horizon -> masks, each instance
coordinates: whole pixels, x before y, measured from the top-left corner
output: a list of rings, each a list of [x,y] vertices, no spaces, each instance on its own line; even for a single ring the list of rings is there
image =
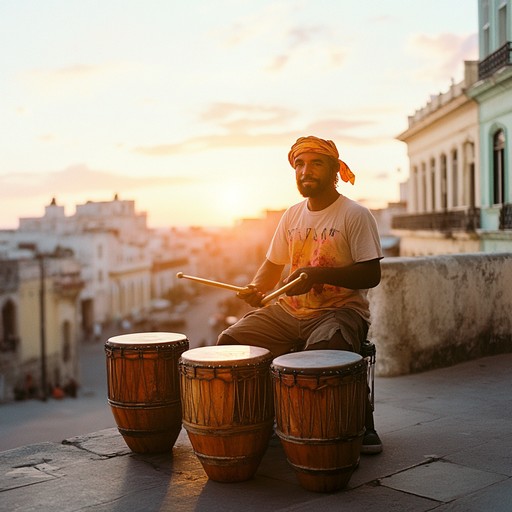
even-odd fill
[[[299,136],[314,135],[335,141],[341,156],[356,174],[355,186],[341,184],[339,192],[373,209],[399,200],[399,186],[408,176],[407,146],[395,137],[407,128],[408,117],[428,102],[430,96],[448,90],[452,81],[462,81],[464,60],[478,60],[477,1],[465,0],[456,4],[432,0],[419,10],[418,3],[384,0],[376,4],[322,0],[313,4],[299,0],[249,0],[242,2],[220,0],[215,5],[199,0],[177,6],[163,0],[152,0],[150,9],[135,0],[93,6],[59,0],[0,4],[0,39],[10,51],[2,53],[0,110],[8,135],[0,140],[0,219],[1,229],[15,229],[20,218],[40,217],[53,197],[69,213],[76,204],[109,200],[114,194],[135,200],[138,210],[147,213],[149,227],[182,226],[230,226],[244,218],[258,218],[267,210],[281,210],[301,200],[286,153]]]

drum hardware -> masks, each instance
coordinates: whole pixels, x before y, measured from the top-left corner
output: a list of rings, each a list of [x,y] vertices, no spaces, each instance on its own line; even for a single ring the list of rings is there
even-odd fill
[[[271,365],[271,374],[273,385],[277,427],[276,432],[300,485],[305,489],[317,492],[332,492],[346,487],[359,461],[362,440],[365,429],[365,408],[367,387],[366,376],[366,363],[358,353],[336,350],[315,350],[287,354],[274,359]]]
[[[105,343],[107,370],[108,401],[119,431],[129,448],[136,453],[157,453],[171,451],[181,429],[181,406],[179,385],[178,361],[181,354],[189,349],[189,343],[185,335],[177,333],[153,332],[120,335],[109,338]]]
[[[244,345],[229,345],[201,347],[189,350],[181,355],[179,363],[183,417],[183,426],[186,430],[193,449],[210,480],[222,482],[238,482],[247,480],[253,477],[267,448],[272,432],[274,418],[273,397],[269,369],[272,358],[271,353],[266,349]]]

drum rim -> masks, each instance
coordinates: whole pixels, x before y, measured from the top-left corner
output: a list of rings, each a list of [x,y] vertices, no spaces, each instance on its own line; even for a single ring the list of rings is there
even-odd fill
[[[142,347],[154,347],[163,346],[178,345],[182,342],[188,342],[189,340],[185,334],[181,333],[159,331],[157,332],[142,332],[122,334],[110,337],[105,343],[105,347],[116,348],[131,349],[135,350]],[[161,335],[159,339],[152,339],[150,337],[157,338],[157,335]]]
[[[336,350],[316,350],[310,351],[293,352],[276,357],[271,364],[271,369],[277,371],[285,373],[293,373],[312,374],[330,372],[338,372],[347,370],[354,366],[359,364],[363,361],[363,357],[359,354],[355,352]],[[293,364],[293,359],[300,357],[302,361],[308,355],[326,356],[327,360],[341,354],[350,354],[350,359],[341,364],[329,364],[303,365]]]
[[[190,349],[181,354],[180,360],[180,364],[208,368],[214,367],[223,368],[221,367],[229,368],[238,365],[248,366],[265,362],[272,359],[272,353],[266,348],[249,345],[213,345],[205,347],[198,347]],[[255,353],[248,357],[243,357],[223,359],[219,357],[215,358],[194,358],[193,356],[201,352],[207,353],[207,349],[213,352],[218,351],[219,355],[228,355],[230,350],[248,349]]]

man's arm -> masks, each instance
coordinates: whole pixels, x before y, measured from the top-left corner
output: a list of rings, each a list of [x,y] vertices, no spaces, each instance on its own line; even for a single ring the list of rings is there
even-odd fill
[[[284,266],[275,264],[266,259],[265,260],[257,272],[252,281],[248,286],[248,289],[237,293],[237,296],[244,300],[252,306],[256,307],[260,306],[265,293],[273,289],[280,279]]]
[[[379,284],[381,276],[380,259],[374,259],[368,261],[356,263],[345,267],[303,267],[298,269],[288,276],[285,282],[289,282],[297,277],[303,272],[307,274],[308,278],[300,282],[287,292],[287,295],[300,295],[306,293],[316,284],[327,284],[352,289],[366,289],[375,287]]]

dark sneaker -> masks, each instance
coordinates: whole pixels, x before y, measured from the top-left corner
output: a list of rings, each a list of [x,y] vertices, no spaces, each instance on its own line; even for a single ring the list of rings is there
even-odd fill
[[[382,443],[378,435],[374,429],[366,429],[363,439],[361,450],[361,454],[376,454],[381,453],[383,448]]]

